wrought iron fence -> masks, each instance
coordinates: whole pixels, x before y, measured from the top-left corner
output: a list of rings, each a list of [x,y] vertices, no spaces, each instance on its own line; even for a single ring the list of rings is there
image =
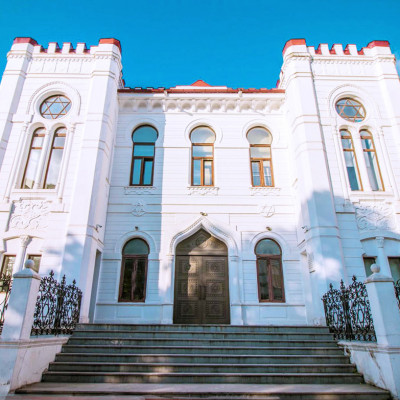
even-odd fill
[[[354,275],[351,284],[346,288],[342,280],[340,284],[340,289],[334,289],[332,284],[330,284],[330,290],[322,297],[325,313],[327,325],[337,341],[338,339],[371,341],[376,341],[376,337],[366,287],[364,283],[358,281]]]
[[[63,334],[71,334],[79,320],[82,292],[76,285],[75,279],[72,284],[67,286],[65,274],[59,283],[54,277],[54,272],[51,270],[49,276],[42,278],[39,289],[34,316],[34,320],[32,328],[31,335],[35,335],[52,334],[56,335]]]
[[[5,315],[5,311],[6,311],[8,307],[8,303],[11,291],[12,285],[12,276],[10,275],[0,275],[0,335],[1,335],[4,323]]]
[[[395,293],[398,303],[399,309],[400,307],[400,279],[396,281],[394,285]]]

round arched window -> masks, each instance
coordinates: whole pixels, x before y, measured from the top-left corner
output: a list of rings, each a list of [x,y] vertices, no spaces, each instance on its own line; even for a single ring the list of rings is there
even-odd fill
[[[203,126],[194,129],[191,133],[190,137],[192,144],[192,177],[191,181],[193,186],[213,186],[214,182],[213,175],[213,156],[214,144],[216,137],[214,132],[208,127]]]
[[[270,239],[263,239],[256,244],[255,251],[257,258],[258,287],[259,299],[260,302],[284,302],[285,300],[283,279],[282,266],[282,254],[280,246],[274,241]]]
[[[57,119],[67,115],[71,107],[71,101],[66,97],[62,95],[56,95],[49,97],[43,102],[40,107],[40,113],[44,118],[49,119]]]
[[[149,248],[147,244],[143,239],[135,238],[126,243],[123,249],[122,254],[121,279],[120,283],[119,302],[144,302],[146,293],[147,267]]]
[[[360,122],[365,119],[366,113],[365,109],[361,103],[356,100],[349,98],[344,98],[336,102],[338,103],[335,105],[337,113],[346,120],[354,122]]]

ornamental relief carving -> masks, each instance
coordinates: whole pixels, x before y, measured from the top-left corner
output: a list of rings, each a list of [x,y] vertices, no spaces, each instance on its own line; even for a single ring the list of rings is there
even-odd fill
[[[196,233],[178,244],[177,249],[177,254],[187,254],[198,251],[204,254],[208,251],[215,252],[215,251],[225,253],[226,251],[226,246],[223,242],[216,238],[212,236],[207,232],[202,229]]]
[[[388,204],[382,203],[380,204],[373,204],[357,205],[355,206],[356,212],[356,219],[359,230],[395,230],[396,226],[392,206]]]
[[[146,213],[148,211],[146,211],[144,203],[141,201],[139,201],[135,204],[134,205],[132,210],[132,214],[137,217],[140,217]]]
[[[49,214],[50,210],[51,201],[41,200],[19,200],[13,202],[9,222],[9,229],[24,229],[22,230],[31,229],[43,229],[48,226],[47,221],[47,215]]]
[[[260,214],[266,218],[268,218],[272,217],[275,213],[275,207],[271,204],[266,204],[260,207]]]
[[[188,187],[188,194],[191,195],[197,195],[204,196],[209,195],[214,196],[218,195],[219,187],[215,187],[197,186],[199,187],[191,186],[193,187]]]
[[[129,187],[125,187],[124,190],[126,195],[145,195],[154,194],[157,192],[157,188],[153,186],[134,187],[130,186]]]
[[[265,196],[273,194],[278,194],[278,193],[280,190],[280,188],[274,187],[251,187],[250,190],[250,194],[253,196]]]

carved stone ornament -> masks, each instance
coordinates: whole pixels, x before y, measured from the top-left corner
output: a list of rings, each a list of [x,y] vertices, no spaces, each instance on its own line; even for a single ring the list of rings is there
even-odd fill
[[[251,187],[250,190],[250,194],[253,196],[265,196],[273,194],[277,194],[280,190],[280,188],[272,187]]]
[[[272,217],[275,213],[275,208],[273,205],[269,204],[266,204],[260,207],[260,214],[266,218],[268,218]]]
[[[313,253],[307,253],[307,260],[309,271],[310,273],[315,272],[314,260],[314,256]]]
[[[145,195],[154,194],[157,192],[157,188],[153,186],[142,186],[136,187],[132,186],[128,186],[124,188],[124,190],[126,195]]]
[[[395,230],[395,221],[393,217],[393,211],[391,206],[387,204],[381,203],[383,204],[376,204],[356,205],[356,217],[358,228],[361,230]]]
[[[133,206],[132,214],[135,215],[133,216],[139,217],[145,214],[146,212],[145,207],[143,202],[139,201]]]
[[[219,187],[196,186],[191,186],[189,187],[188,188],[188,194],[191,195],[197,195],[204,196],[209,195],[214,196],[218,195]]]
[[[50,211],[50,206],[51,202],[44,200],[19,200],[14,202],[11,211],[9,223],[9,229],[43,229],[47,227],[47,215]]]

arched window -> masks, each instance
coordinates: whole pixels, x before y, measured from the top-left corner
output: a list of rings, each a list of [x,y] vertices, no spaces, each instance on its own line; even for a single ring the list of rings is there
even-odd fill
[[[53,137],[52,145],[48,161],[44,183],[43,187],[46,189],[51,189],[55,188],[58,180],[65,143],[66,137],[66,128],[62,127],[57,129]]]
[[[190,137],[192,144],[192,186],[213,186],[213,145],[215,141],[215,134],[209,127],[198,127],[192,131]]]
[[[149,248],[147,244],[143,239],[135,238],[126,243],[123,249],[119,297],[119,302],[144,302],[146,293],[147,267]]]
[[[133,143],[133,153],[130,184],[133,186],[152,186],[153,182],[154,159],[155,147],[155,142],[158,136],[156,129],[150,126],[145,125],[137,128],[134,132],[132,137]]]
[[[360,133],[366,167],[370,184],[373,191],[383,191],[384,187],[375,148],[373,138],[370,132],[366,130],[361,130]]]
[[[247,137],[250,144],[250,160],[252,176],[252,186],[274,186],[272,170],[271,145],[272,141],[272,135],[265,129],[260,127],[256,127],[249,130]]]
[[[356,157],[354,149],[353,142],[350,132],[346,130],[340,130],[342,145],[348,177],[351,189],[355,191],[362,190],[362,186]]]
[[[26,189],[32,189],[34,186],[39,166],[40,156],[42,151],[43,143],[45,135],[45,128],[38,128],[33,133],[29,152],[23,176],[21,188]]]
[[[263,239],[256,244],[255,251],[257,258],[258,290],[260,302],[285,302],[282,267],[282,254],[279,245],[274,241],[270,239]]]

